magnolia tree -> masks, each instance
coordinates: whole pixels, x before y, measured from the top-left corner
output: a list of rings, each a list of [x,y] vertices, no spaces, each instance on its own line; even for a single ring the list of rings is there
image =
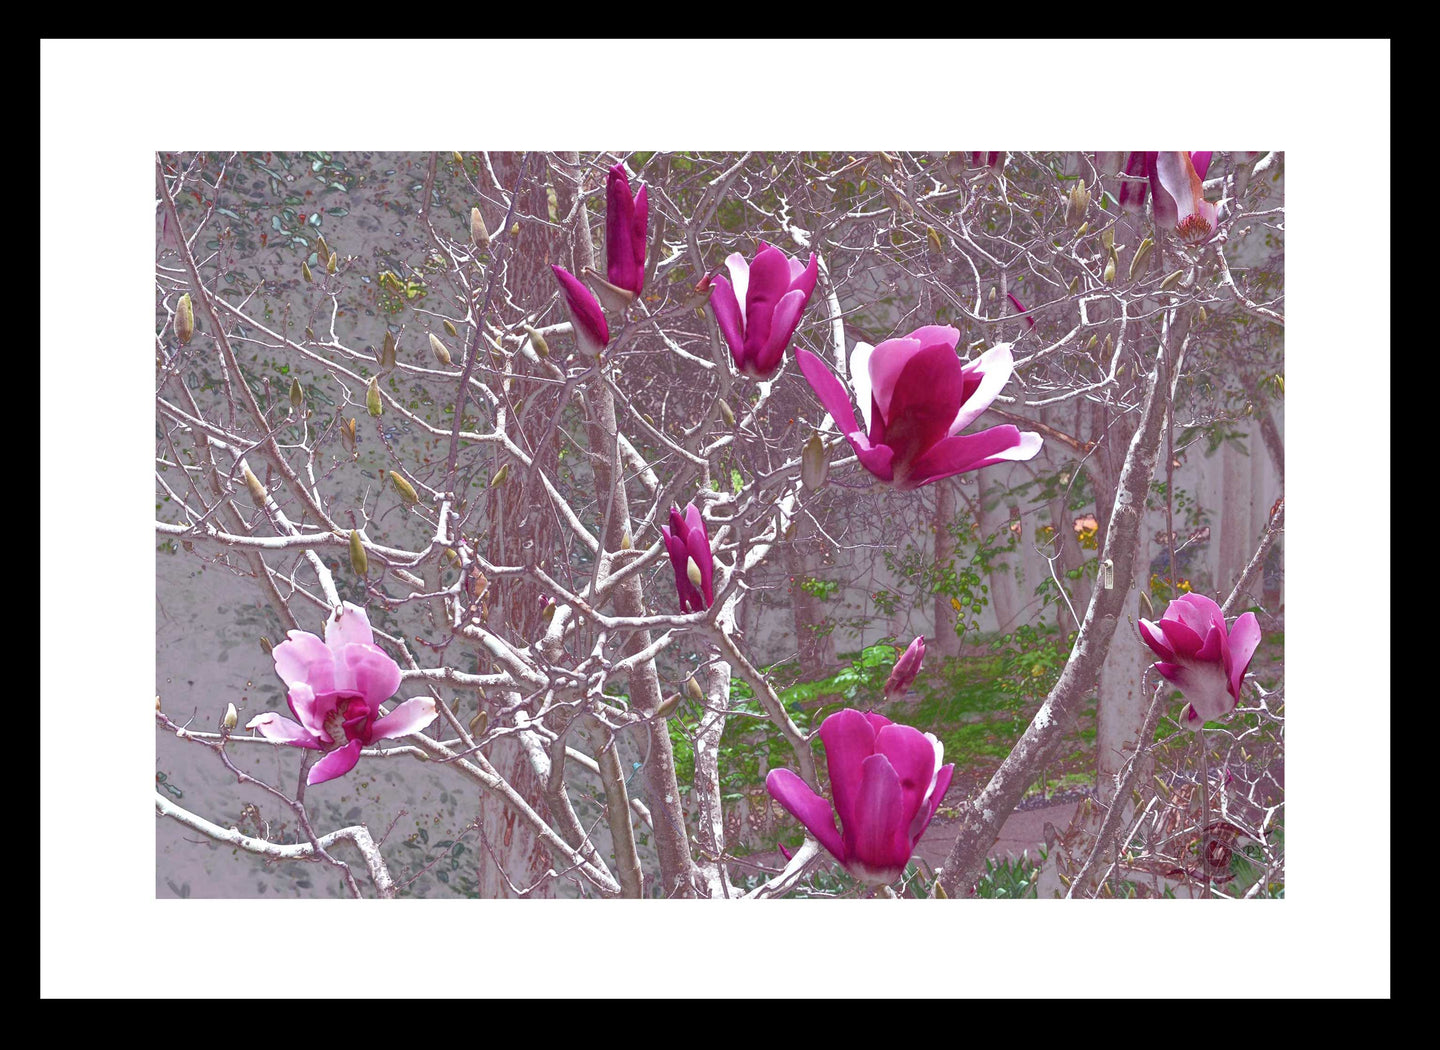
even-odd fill
[[[1192,538],[1173,475],[1186,446],[1228,440],[1248,415],[1283,470],[1275,407],[1281,394],[1280,155],[1267,153],[877,153],[440,153],[388,159],[312,154],[165,154],[157,157],[156,530],[163,557],[190,567],[184,588],[245,587],[244,689],[156,696],[164,767],[184,748],[191,793],[158,773],[156,810],[197,838],[276,865],[321,864],[317,891],[389,896],[428,888],[431,873],[468,895],[651,897],[974,893],[997,833],[1089,705],[1097,711],[1094,797],[1050,843],[1055,893],[1227,891],[1238,850],[1256,871],[1245,892],[1263,894],[1283,883],[1282,797],[1272,772],[1283,745],[1283,692],[1246,675],[1273,614],[1255,596],[1284,519],[1279,501],[1240,575],[1193,594],[1177,563]],[[986,595],[1021,543],[1042,556],[1041,598],[1004,611],[1060,654],[1007,758],[962,798],[938,728],[903,703],[927,656],[924,637],[893,636],[860,694],[805,703],[784,686],[835,670],[837,618],[819,581],[829,568],[914,547],[927,569],[870,611],[890,625],[908,608],[943,655],[957,656],[970,614],[954,594],[955,565],[979,565]],[[448,800],[445,819],[380,818],[386,791],[414,809],[420,779]],[[953,843],[939,864],[912,861],[938,815]],[[768,854],[747,837],[756,821],[799,847]],[[760,762],[731,762],[733,741],[764,739]],[[443,847],[420,858],[402,848],[419,837]]]

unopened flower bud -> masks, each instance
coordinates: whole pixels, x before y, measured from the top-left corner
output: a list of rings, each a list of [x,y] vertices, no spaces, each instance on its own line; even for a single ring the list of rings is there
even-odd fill
[[[802,451],[801,480],[804,488],[811,491],[817,491],[824,486],[828,472],[828,457],[823,440],[817,431],[808,439]]]
[[[1202,306],[1197,309],[1196,319],[1197,323],[1204,324],[1207,318],[1206,312],[1203,306]]]
[[[688,579],[699,590],[702,586],[702,574],[699,566],[693,557],[688,557],[687,562],[686,571]]]
[[[1085,348],[1087,351],[1094,348],[1098,341],[1098,336],[1092,334],[1087,343]]]
[[[1132,282],[1145,271],[1154,242],[1151,238],[1146,237],[1137,249],[1132,259],[1129,270],[1129,277]]]
[[[353,417],[346,421],[342,421],[339,429],[341,439],[353,456],[358,456],[356,445],[356,421]]]
[[[387,372],[393,369],[396,363],[397,355],[396,341],[392,333],[386,329],[379,358],[379,364],[382,371]]]
[[[1077,292],[1079,283],[1079,277],[1077,274],[1069,284],[1068,289],[1069,294],[1074,294]]]
[[[548,624],[553,620],[557,607],[557,603],[552,600],[548,600],[541,612],[542,621]]]
[[[415,504],[419,502],[418,494],[411,484],[401,475],[392,470],[388,472],[398,493],[404,502],[411,504]]]
[[[292,377],[292,383],[289,394],[289,398],[293,407],[298,409],[303,405],[304,399],[304,392],[297,378]]]
[[[663,720],[672,716],[678,708],[681,701],[681,696],[677,693],[664,700],[656,709],[654,714],[654,718]]]
[[[633,549],[633,542],[629,531],[625,530],[622,534],[620,544],[620,548],[623,550]]]
[[[490,483],[490,487],[494,488],[504,483],[508,476],[510,464],[507,462],[496,472]]]
[[[1104,271],[1103,278],[1106,284],[1113,282],[1116,272],[1116,264],[1113,254],[1107,261]]]
[[[1066,202],[1066,222],[1070,225],[1078,223],[1083,216],[1090,200],[1090,193],[1085,183],[1082,181],[1069,191]]]
[[[933,890],[933,897],[939,899],[948,899],[948,895],[938,881],[934,883]]]
[[[723,420],[728,427],[734,428],[736,424],[736,418],[733,411],[727,402],[723,399],[718,399],[718,407]]]
[[[188,344],[194,333],[194,318],[192,301],[188,292],[181,296],[177,303],[175,320],[174,324],[177,337],[182,345]]]
[[[517,219],[512,225],[509,232],[512,237],[518,236],[520,232],[520,223]]]
[[[1179,282],[1183,274],[1183,270],[1177,270],[1164,278],[1161,282],[1159,288],[1162,291],[1168,291],[1175,287]]]
[[[306,283],[313,283],[313,276],[307,261],[302,260],[302,277]]]
[[[368,574],[368,558],[357,530],[351,530],[349,538],[349,550],[350,560],[353,572],[360,577]]]
[[[464,162],[462,154],[458,151],[452,151],[452,156],[456,164],[462,165],[463,167]]]
[[[1108,250],[1113,252],[1114,248],[1114,227],[1111,226],[1104,229],[1101,233],[1101,244]]]
[[[476,738],[484,735],[488,726],[488,714],[482,709],[472,718],[469,724],[469,731],[472,738]]]
[[[451,358],[448,350],[438,337],[434,334],[430,332],[429,339],[432,351],[441,365],[451,365]]]
[[[162,710],[160,696],[157,694],[155,698],[155,708],[158,713]]]
[[[273,644],[267,636],[262,635],[259,639],[259,644],[264,654],[270,655],[273,649]]]
[[[926,234],[932,248],[937,252],[943,252],[943,243],[940,234],[932,227],[926,226]]]
[[[685,692],[692,700],[699,701],[703,701],[704,697],[703,689],[693,675],[688,677],[685,683]]]
[[[328,260],[329,256],[332,254],[324,237],[322,235],[317,238],[316,253],[318,259],[324,259]]]
[[[549,349],[548,344],[541,333],[530,325],[526,324],[524,329],[537,355],[542,358],[547,358],[549,355]]]
[[[988,297],[990,301],[994,302],[997,296],[997,291],[996,287],[992,286],[989,293]]]
[[[246,485],[255,503],[263,507],[266,503],[268,494],[264,486],[252,472],[246,464],[242,469]]]
[[[489,248],[490,238],[478,207],[472,207],[471,216],[471,229],[472,239],[478,248]]]
[[[379,417],[383,411],[383,406],[377,377],[372,377],[368,386],[366,398],[367,409],[372,416]]]
[[[458,337],[458,331],[455,325],[447,318],[442,320],[442,325],[449,336],[454,337]]]
[[[338,254],[332,252],[328,257],[326,268],[327,274],[336,274],[338,269]]]
[[[234,704],[232,702],[227,705],[227,709],[222,719],[222,728],[227,731],[234,729],[238,721],[238,714]]]
[[[1077,232],[1077,236],[1083,235],[1088,231],[1089,227],[1089,222],[1082,223]]]

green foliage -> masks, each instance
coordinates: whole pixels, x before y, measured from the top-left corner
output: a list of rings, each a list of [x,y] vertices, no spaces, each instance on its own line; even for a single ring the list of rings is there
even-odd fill
[[[1043,846],[1039,851],[1040,857],[1038,862],[1031,860],[1027,851],[1018,858],[1004,857],[998,863],[987,857],[985,867],[977,882],[975,896],[986,899],[1038,899],[1036,884],[1040,869],[1047,855]]]

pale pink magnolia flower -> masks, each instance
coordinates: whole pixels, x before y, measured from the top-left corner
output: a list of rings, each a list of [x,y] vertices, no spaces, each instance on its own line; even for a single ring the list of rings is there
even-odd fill
[[[363,609],[346,601],[341,615],[332,612],[325,626],[325,640],[305,631],[290,630],[287,639],[271,651],[277,673],[289,687],[287,701],[298,722],[270,711],[252,718],[246,726],[274,743],[327,752],[309,772],[307,782],[312,785],[340,777],[355,767],[362,748],[377,739],[401,737],[422,730],[437,717],[435,701],[428,697],[406,700],[387,715],[380,716],[380,704],[394,695],[402,677],[397,663],[373,643],[373,634]]]
[[[1206,596],[1189,592],[1170,602],[1158,624],[1141,618],[1138,626],[1144,642],[1162,659],[1153,665],[1160,675],[1178,687],[1188,702],[1182,718],[1186,727],[1196,732],[1207,722],[1218,719],[1237,707],[1242,681],[1261,638],[1261,630],[1254,612],[1243,613],[1228,631],[1220,606]]]
[[[769,378],[780,366],[785,350],[801,319],[818,277],[817,256],[811,252],[807,265],[788,257],[779,249],[763,242],[752,263],[739,253],[732,253],[725,261],[731,277],[715,276],[710,302],[718,326],[730,350],[737,369],[743,374],[760,379]]]
[[[950,785],[954,764],[943,765],[943,746],[935,736],[871,713],[845,708],[824,719],[819,734],[824,744],[834,805],[810,789],[799,776],[787,769],[773,769],[766,778],[766,790],[792,815],[855,877],[871,885],[888,884],[900,877]],[[837,813],[842,827],[834,827]]]

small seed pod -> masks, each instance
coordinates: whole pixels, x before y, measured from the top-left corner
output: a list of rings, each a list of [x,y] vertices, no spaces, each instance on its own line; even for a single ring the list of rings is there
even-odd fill
[[[227,705],[227,709],[222,719],[221,726],[226,731],[233,730],[238,722],[238,714],[234,704],[232,702]]]
[[[188,292],[181,296],[177,303],[174,325],[177,337],[182,345],[188,344],[194,333],[194,317],[192,300]]]
[[[472,207],[471,216],[471,231],[472,239],[478,248],[487,249],[490,243],[490,237],[478,207]]]
[[[351,530],[349,537],[349,550],[350,560],[353,572],[360,577],[368,574],[368,558],[357,530]]]
[[[297,378],[292,377],[292,383],[289,394],[289,398],[293,407],[298,409],[304,404],[304,392]]]
[[[451,358],[448,350],[440,339],[434,334],[430,332],[429,339],[432,351],[441,365],[451,365]]]
[[[378,377],[372,377],[368,386],[366,398],[367,411],[374,417],[379,417],[383,411],[383,404],[378,383]]]
[[[268,495],[264,486],[252,472],[248,466],[241,466],[246,485],[255,503],[262,507],[266,504]]]
[[[411,504],[415,504],[419,502],[418,494],[411,484],[401,475],[392,470],[388,472],[398,493],[404,502]]]
[[[733,411],[727,402],[723,399],[718,399],[718,406],[722,417],[727,427],[734,428],[736,424],[736,418]]]

